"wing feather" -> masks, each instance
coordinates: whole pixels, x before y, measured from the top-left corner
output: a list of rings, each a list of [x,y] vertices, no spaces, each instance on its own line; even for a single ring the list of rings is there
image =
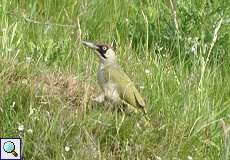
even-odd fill
[[[106,81],[110,81],[116,84],[118,86],[116,86],[118,90],[119,96],[127,103],[135,107],[144,109],[145,103],[140,94],[133,83],[130,79],[124,72],[121,68],[117,67],[109,67],[104,69],[104,74]]]

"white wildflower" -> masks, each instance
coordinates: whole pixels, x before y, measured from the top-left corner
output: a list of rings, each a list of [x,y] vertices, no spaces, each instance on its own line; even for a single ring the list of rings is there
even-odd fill
[[[24,125],[20,124],[19,123],[18,129],[19,131],[23,131],[24,129]]]
[[[157,156],[155,156],[156,160],[161,160],[161,157]]]
[[[142,129],[139,123],[136,124],[138,129],[142,130]]]
[[[51,115],[49,111],[46,111],[47,117],[51,118]]]
[[[10,52],[14,49],[11,48],[6,49]]]
[[[11,106],[11,110],[12,109],[14,108],[16,103],[15,104],[14,100]]]
[[[163,47],[159,47],[158,50],[160,53],[163,49]]]
[[[146,69],[145,68],[145,73],[148,74],[150,73],[150,70]]]
[[[196,48],[194,44],[191,49],[191,50],[193,53],[196,52]]]
[[[65,146],[65,151],[68,152],[70,151],[70,147],[69,146]]]
[[[34,114],[35,109],[31,107],[30,110],[29,115],[30,117],[33,113]]]
[[[189,159],[187,160],[192,160],[194,159],[190,156],[186,157]]]
[[[31,57],[26,57],[26,62],[29,63],[32,61]]]
[[[191,49],[191,52],[195,55],[197,55],[197,48],[198,44],[196,43],[194,43]]]
[[[144,89],[145,88],[142,84],[140,87],[140,89]]]
[[[23,79],[21,82],[22,84],[27,85],[28,83],[27,79]]]
[[[32,135],[33,131],[32,129],[28,129],[27,131],[30,135],[31,133]]]

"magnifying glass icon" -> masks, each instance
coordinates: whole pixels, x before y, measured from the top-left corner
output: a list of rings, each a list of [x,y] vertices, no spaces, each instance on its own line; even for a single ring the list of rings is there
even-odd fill
[[[6,153],[10,153],[14,155],[16,158],[18,155],[18,154],[15,150],[15,146],[13,142],[9,141],[8,141],[3,144],[3,148]]]

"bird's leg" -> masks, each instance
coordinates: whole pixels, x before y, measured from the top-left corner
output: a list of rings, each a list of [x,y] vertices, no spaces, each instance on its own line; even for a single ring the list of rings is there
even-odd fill
[[[131,105],[124,101],[122,101],[123,105],[123,106],[126,110],[127,112],[132,113],[136,113],[137,115],[138,111],[138,110]]]
[[[126,109],[123,104],[117,103],[119,104],[115,104],[116,106],[117,113],[118,112],[125,113]]]
[[[93,101],[99,103],[103,103],[105,101],[105,97],[104,93],[101,93],[100,95],[92,99]]]

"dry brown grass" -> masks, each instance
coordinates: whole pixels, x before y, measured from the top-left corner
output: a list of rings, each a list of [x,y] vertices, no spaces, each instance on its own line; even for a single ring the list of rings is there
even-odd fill
[[[71,106],[72,109],[79,110],[86,110],[89,102],[91,104],[91,98],[97,95],[97,89],[90,84],[90,80],[84,81],[81,79],[77,78],[74,74],[70,73],[54,72],[47,71],[47,73],[39,73],[32,75],[22,76],[25,74],[18,72],[18,68],[22,68],[26,70],[24,65],[20,66],[16,66],[12,64],[11,67],[2,71],[1,76],[4,77],[4,81],[2,81],[3,90],[6,93],[12,89],[14,85],[21,85],[26,87],[30,89],[35,95],[39,99],[40,103],[49,105],[50,106],[52,102],[56,101],[63,106]]]

